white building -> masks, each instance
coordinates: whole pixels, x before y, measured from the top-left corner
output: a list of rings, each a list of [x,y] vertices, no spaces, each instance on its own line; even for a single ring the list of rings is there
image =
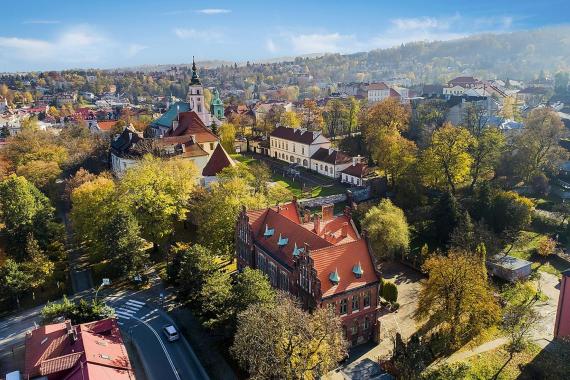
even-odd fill
[[[328,149],[331,145],[330,140],[323,136],[321,132],[311,131],[301,128],[292,128],[280,126],[273,131],[270,136],[270,156],[286,162],[299,164],[306,168],[310,168],[310,161],[311,157],[318,149],[323,148]]]
[[[381,82],[379,83],[372,83],[365,87],[366,95],[368,102],[371,103],[379,102],[389,97],[390,97],[390,89],[385,83]]]

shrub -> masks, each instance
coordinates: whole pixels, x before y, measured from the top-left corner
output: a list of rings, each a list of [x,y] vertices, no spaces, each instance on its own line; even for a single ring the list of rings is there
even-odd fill
[[[537,248],[537,253],[542,256],[545,257],[549,256],[549,255],[553,254],[556,248],[556,243],[553,239],[549,238],[544,238],[539,244]]]
[[[395,303],[397,300],[398,295],[398,291],[396,286],[394,283],[388,282],[384,282],[382,288],[382,297],[387,301],[391,303]]]

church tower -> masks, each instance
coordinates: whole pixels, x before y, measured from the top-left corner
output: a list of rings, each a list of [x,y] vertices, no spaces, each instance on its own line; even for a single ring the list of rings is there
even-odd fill
[[[214,93],[214,96],[210,104],[210,110],[211,114],[219,120],[220,120],[224,119],[224,106],[219,94],[218,90],[216,89]]]
[[[210,126],[211,122],[210,116],[206,108],[204,101],[204,89],[200,80],[198,76],[196,67],[195,62],[193,56],[192,75],[186,100],[189,104],[191,110],[195,112],[199,116],[206,126]]]

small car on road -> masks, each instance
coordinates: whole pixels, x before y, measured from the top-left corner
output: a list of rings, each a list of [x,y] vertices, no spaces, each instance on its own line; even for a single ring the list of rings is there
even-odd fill
[[[179,334],[176,329],[173,325],[168,325],[163,327],[163,332],[166,337],[168,341],[172,342],[178,340],[179,338]]]

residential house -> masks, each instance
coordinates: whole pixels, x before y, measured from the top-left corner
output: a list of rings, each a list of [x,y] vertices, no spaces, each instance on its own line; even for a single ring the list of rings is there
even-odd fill
[[[390,89],[383,81],[378,83],[372,83],[364,87],[364,91],[366,95],[365,97],[369,103],[374,103],[379,102],[390,97]]]
[[[61,323],[40,326],[27,333],[25,340],[25,356],[23,378],[28,379],[57,380],[100,380],[104,379],[123,380],[134,380],[135,377],[116,319],[110,318],[102,320],[73,326],[69,320]]]
[[[380,276],[368,241],[357,230],[348,211],[338,217],[333,215],[333,205],[322,206],[322,215],[301,215],[295,201],[283,205],[259,210],[242,210],[238,217],[236,228],[236,252],[238,267],[240,271],[247,267],[258,269],[267,275],[273,287],[289,293],[298,298],[303,308],[310,310],[327,307],[331,308],[340,317],[345,336],[352,346],[376,339],[378,335],[378,291]]]
[[[341,172],[352,164],[352,159],[353,158],[340,151],[330,147],[328,148],[320,148],[311,156],[310,163],[310,168],[318,173],[335,179],[341,177]]]
[[[362,157],[358,156],[359,157],[352,157],[352,161],[351,165],[347,167],[340,172],[341,176],[340,175],[341,182],[356,186],[365,186],[368,179],[374,174],[373,170],[369,168],[367,164],[362,162]]]
[[[303,128],[293,128],[278,126],[270,135],[270,145],[269,150],[270,156],[286,162],[298,164],[306,168],[311,168],[310,159],[320,148],[329,149],[331,145],[330,139],[324,137],[320,131],[309,131]]]

